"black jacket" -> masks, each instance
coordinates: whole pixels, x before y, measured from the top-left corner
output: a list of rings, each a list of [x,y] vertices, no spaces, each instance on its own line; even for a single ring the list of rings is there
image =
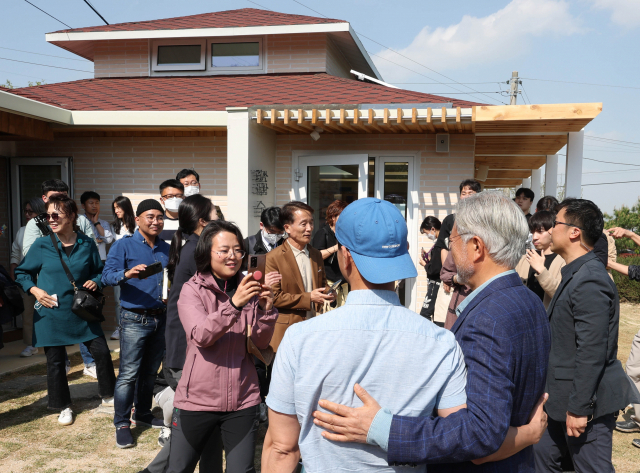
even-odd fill
[[[191,234],[187,239],[181,250],[179,262],[175,269],[173,280],[171,285],[167,307],[166,326],[165,330],[166,352],[165,367],[182,370],[185,361],[187,345],[186,336],[183,326],[178,316],[177,304],[182,287],[196,272],[196,265],[194,255],[196,246],[199,239],[199,235]]]
[[[253,238],[249,237],[245,238],[243,242],[244,249],[247,254],[258,255],[265,254],[270,251],[265,247],[262,237],[261,230],[259,230],[257,234]],[[250,242],[255,238],[255,242],[251,248]],[[279,246],[284,240],[282,239],[278,241],[277,246]]]
[[[617,356],[619,320],[619,299],[617,288],[595,253],[589,252],[561,269],[562,280],[547,310],[550,319],[552,340],[547,376],[547,391],[550,396],[545,408],[549,416],[556,421],[566,421],[566,411],[595,418],[615,412],[631,403],[640,403],[640,394],[625,373]]]

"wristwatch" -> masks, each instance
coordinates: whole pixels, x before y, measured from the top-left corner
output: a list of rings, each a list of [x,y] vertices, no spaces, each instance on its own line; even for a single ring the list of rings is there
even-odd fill
[[[101,223],[99,221],[94,224],[96,226],[100,225],[101,227]]]

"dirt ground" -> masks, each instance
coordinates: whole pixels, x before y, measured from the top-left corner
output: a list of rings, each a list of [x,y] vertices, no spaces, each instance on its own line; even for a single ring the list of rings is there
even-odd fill
[[[132,430],[138,445],[134,448],[122,450],[116,447],[111,415],[100,412],[97,382],[93,379],[82,375],[82,359],[77,354],[71,357],[72,369],[69,378],[74,410],[77,416],[72,426],[62,427],[57,422],[58,413],[46,409],[46,370],[44,364],[0,377],[0,471],[7,473],[52,473],[57,472],[80,473],[138,473],[155,457],[160,448],[157,443],[158,430],[138,427]],[[640,449],[631,446],[631,440],[640,434],[626,434],[614,432],[613,459],[617,473],[640,473]],[[640,305],[622,304],[619,343],[619,359],[625,364],[633,337],[640,328]],[[256,459],[256,466],[259,473],[261,448],[265,430],[263,426],[260,431]],[[113,353],[114,365],[118,368],[118,354]]]

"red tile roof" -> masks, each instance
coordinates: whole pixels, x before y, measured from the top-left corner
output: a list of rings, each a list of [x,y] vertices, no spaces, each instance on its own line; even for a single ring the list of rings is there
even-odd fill
[[[232,106],[327,104],[370,104],[451,103],[455,106],[468,107],[479,104],[471,102],[400,89],[332,76],[325,73],[310,74],[281,74],[226,76],[110,78],[89,79],[70,82],[11,89],[10,93],[70,110],[97,111],[143,111],[147,110],[170,111],[219,111]]]
[[[250,8],[208,13],[195,15],[155,20],[132,22],[56,31],[56,33],[67,32],[101,32],[155,30],[168,30],[233,27],[270,26],[319,24],[334,23],[345,23],[343,20],[320,18],[301,15],[295,15]]]

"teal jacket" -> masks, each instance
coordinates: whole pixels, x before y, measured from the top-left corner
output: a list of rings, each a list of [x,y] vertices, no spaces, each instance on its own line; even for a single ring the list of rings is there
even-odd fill
[[[57,252],[52,243],[50,236],[37,238],[15,271],[16,281],[26,292],[34,286],[44,290],[50,295],[56,294],[58,298],[58,307],[48,308],[42,307],[34,312],[33,346],[38,347],[71,345],[91,340],[104,335],[99,323],[88,323],[76,315],[71,311],[74,291],[64,271]],[[100,289],[103,264],[94,240],[79,232],[76,243],[69,257],[65,253],[56,235],[57,245],[79,288],[88,280],[95,281]]]

